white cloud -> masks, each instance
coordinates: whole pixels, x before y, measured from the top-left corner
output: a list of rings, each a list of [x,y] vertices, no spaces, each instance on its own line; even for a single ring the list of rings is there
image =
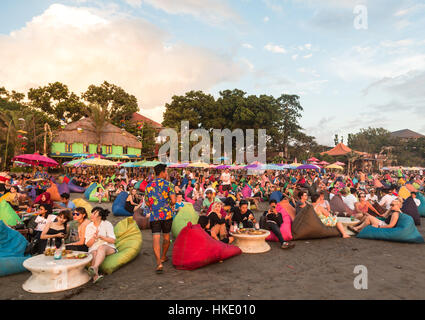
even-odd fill
[[[267,16],[265,17],[264,17],[263,21],[266,23],[271,19]]]
[[[309,54],[304,56],[303,57],[303,58],[308,59],[312,57],[313,55],[314,54]]]
[[[311,50],[312,46],[312,45],[308,43],[303,46],[308,50]]]
[[[26,91],[30,88],[46,85],[50,82],[60,81],[66,84],[77,93],[84,92],[90,84],[100,85],[105,80],[120,86],[137,97],[142,110],[159,110],[175,95],[183,94],[190,90],[208,90],[221,82],[236,80],[243,73],[242,66],[230,57],[217,54],[211,51],[179,42],[171,43],[168,34],[146,21],[118,14],[112,15],[102,15],[101,11],[88,8],[77,8],[56,4],[51,6],[42,14],[26,24],[22,29],[14,31],[9,35],[0,35],[0,83],[10,90]],[[148,114],[154,116],[153,111]]]
[[[144,2],[156,8],[164,11],[170,14],[189,14],[202,21],[206,21],[213,24],[219,24],[226,21],[230,21],[238,23],[242,23],[242,18],[229,6],[225,0],[201,0],[203,1],[195,0],[144,0]]]
[[[248,43],[245,43],[241,45],[245,48],[252,49],[253,49],[253,46],[252,45]]]
[[[241,58],[241,61],[246,64],[246,67],[247,65],[249,71],[251,72],[254,71],[254,67],[253,63],[249,61],[249,60],[245,58]]]
[[[286,52],[285,48],[281,46],[277,45],[275,45],[270,43],[266,45],[265,46],[264,48],[268,51],[275,53],[281,53],[285,54]]]
[[[140,8],[142,4],[142,0],[125,0],[125,2],[131,6]]]
[[[292,58],[293,60],[297,60],[298,56],[298,54],[294,54],[293,56],[292,54]]]
[[[394,48],[411,46],[411,45],[415,44],[415,41],[412,39],[402,39],[404,40],[393,41],[389,40],[383,41],[380,42],[381,46],[386,47]]]

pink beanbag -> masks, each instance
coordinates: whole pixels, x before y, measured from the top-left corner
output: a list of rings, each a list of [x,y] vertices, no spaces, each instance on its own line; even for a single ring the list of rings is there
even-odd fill
[[[250,198],[252,194],[252,192],[251,188],[247,185],[245,185],[245,186],[242,190],[243,199],[244,198]]]
[[[242,253],[241,249],[235,246],[226,244],[220,241],[215,240],[204,231],[199,224],[193,226],[190,221],[180,232],[175,242],[172,254],[172,261],[175,268],[181,270],[192,270],[233,257]]]
[[[276,208],[276,209],[282,216],[283,222],[280,228],[280,229],[282,236],[285,241],[289,241],[293,239],[291,228],[292,223],[292,219],[288,213],[279,203]],[[274,233],[270,231],[270,235],[266,238],[266,241],[278,242],[279,240],[278,239]]]

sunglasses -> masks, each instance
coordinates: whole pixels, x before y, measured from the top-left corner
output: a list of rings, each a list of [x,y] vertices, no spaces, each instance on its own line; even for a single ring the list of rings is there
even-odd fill
[[[74,211],[73,216],[78,216],[82,213],[76,212],[75,212]]]

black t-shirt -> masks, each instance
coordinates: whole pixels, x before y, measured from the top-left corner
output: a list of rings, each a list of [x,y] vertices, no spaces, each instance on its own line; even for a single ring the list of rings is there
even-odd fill
[[[5,193],[6,191],[6,187],[4,183],[0,183],[0,193]]]
[[[242,214],[240,208],[238,207],[236,207],[232,209],[233,216],[232,214],[232,222],[235,222],[239,224],[241,221],[243,224],[244,228],[249,228],[251,227],[251,223],[249,223],[249,216],[253,214],[251,210],[246,210],[248,211],[244,214]]]
[[[210,214],[208,216],[210,224],[210,229],[211,229],[217,224],[223,224],[225,223],[225,219],[223,218],[219,218],[217,214],[214,212],[210,212]]]

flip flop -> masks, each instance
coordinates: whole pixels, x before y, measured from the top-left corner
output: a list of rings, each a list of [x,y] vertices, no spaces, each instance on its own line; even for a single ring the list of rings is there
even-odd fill
[[[96,274],[94,269],[93,267],[89,267],[87,270],[88,273],[91,278],[93,278],[95,275]]]
[[[350,225],[346,227],[348,228],[347,229],[357,234],[360,232],[355,229],[354,228],[354,227]]]
[[[169,259],[167,256],[164,260],[161,260],[162,263],[164,263],[170,260]]]
[[[104,277],[103,275],[99,275],[97,279],[92,281],[94,282],[93,283],[95,284],[101,281]]]
[[[281,246],[282,249],[291,249],[295,247],[295,244],[287,242],[284,242]]]
[[[163,266],[158,266],[155,270],[157,274],[162,274],[163,272]]]

